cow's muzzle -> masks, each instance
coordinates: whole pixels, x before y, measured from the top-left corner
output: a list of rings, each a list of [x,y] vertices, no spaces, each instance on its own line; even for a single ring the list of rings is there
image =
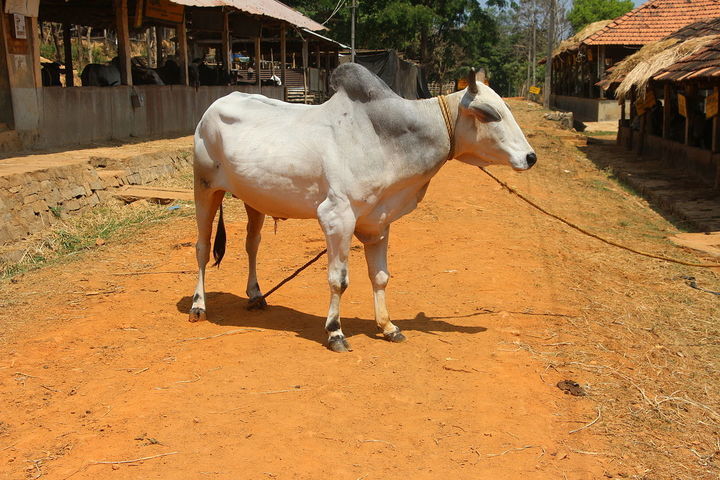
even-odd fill
[[[526,158],[527,168],[529,169],[533,166],[534,166],[537,161],[537,157],[535,153],[531,153],[527,154]]]

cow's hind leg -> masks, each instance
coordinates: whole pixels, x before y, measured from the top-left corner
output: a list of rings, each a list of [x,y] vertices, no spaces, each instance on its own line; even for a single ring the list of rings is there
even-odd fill
[[[369,239],[364,242],[364,249],[368,270],[369,277],[373,288],[374,304],[375,316],[378,328],[382,331],[384,338],[392,342],[401,342],[407,340],[401,332],[399,328],[392,323],[387,309],[385,297],[385,289],[390,278],[387,265],[387,254],[389,231],[388,226],[383,233],[378,237]],[[360,236],[361,240],[366,240]]]
[[[355,226],[355,217],[348,200],[330,196],[317,209],[319,222],[326,236],[328,255],[328,280],[330,288],[330,304],[325,327],[329,335],[328,342],[328,348],[336,352],[344,352],[352,350],[341,329],[340,314],[340,301],[343,293],[349,285],[348,264],[348,257],[350,244]]]
[[[220,190],[212,191],[206,189],[201,191],[196,187],[195,197],[196,211],[196,216],[198,231],[198,239],[196,245],[196,256],[199,270],[198,281],[193,298],[193,302],[189,315],[189,321],[194,322],[206,319],[205,292],[204,286],[205,270],[209,259],[211,242],[212,226],[216,213],[222,202],[223,198],[224,192]]]
[[[259,287],[256,269],[258,248],[261,240],[261,231],[265,218],[264,214],[245,204],[248,220],[247,226],[246,249],[249,264],[247,286],[246,292],[249,300],[248,309],[261,309],[267,306],[266,302]]]

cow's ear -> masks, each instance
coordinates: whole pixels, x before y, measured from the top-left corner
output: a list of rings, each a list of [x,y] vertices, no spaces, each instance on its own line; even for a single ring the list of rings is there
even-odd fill
[[[477,103],[471,105],[470,109],[481,121],[488,122],[498,122],[502,119],[498,111],[490,105],[486,103]]]
[[[473,94],[477,94],[478,93],[478,89],[476,81],[476,73],[475,69],[471,67],[468,73],[467,79],[468,85],[468,91]]]

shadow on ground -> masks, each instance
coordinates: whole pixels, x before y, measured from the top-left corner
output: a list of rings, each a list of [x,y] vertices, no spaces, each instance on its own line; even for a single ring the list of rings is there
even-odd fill
[[[295,332],[298,336],[325,345],[327,341],[327,335],[324,329],[326,319],[279,305],[270,305],[264,310],[247,310],[248,299],[230,293],[220,292],[207,292],[206,297],[208,308],[208,322],[222,326],[249,327]],[[480,326],[465,326],[451,324],[444,319],[467,318],[495,312],[482,310],[470,314],[442,317],[427,317],[424,312],[419,312],[413,319],[393,319],[393,323],[403,331],[416,331],[432,334],[439,334],[445,332],[455,332],[473,334],[485,332],[488,328]],[[374,319],[346,318],[342,318],[342,328],[348,339],[355,335],[365,335],[372,338],[383,338],[377,329]],[[192,306],[192,296],[185,296],[176,303],[179,312],[187,314]]]
[[[699,232],[716,230],[720,223],[720,191],[716,190],[688,172],[677,168],[670,167],[657,158],[638,156],[635,152],[617,145],[614,139],[602,139],[589,137],[587,146],[577,148],[600,169],[609,170],[611,177],[630,189],[636,195],[647,200],[651,208],[679,230]]]

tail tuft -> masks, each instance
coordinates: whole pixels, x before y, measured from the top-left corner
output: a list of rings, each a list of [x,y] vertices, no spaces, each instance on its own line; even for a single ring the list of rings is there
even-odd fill
[[[223,207],[221,202],[220,207],[220,214],[218,224],[215,240],[213,247],[213,256],[215,261],[213,266],[218,268],[224,256],[226,248],[226,233],[224,224],[223,213]]]

